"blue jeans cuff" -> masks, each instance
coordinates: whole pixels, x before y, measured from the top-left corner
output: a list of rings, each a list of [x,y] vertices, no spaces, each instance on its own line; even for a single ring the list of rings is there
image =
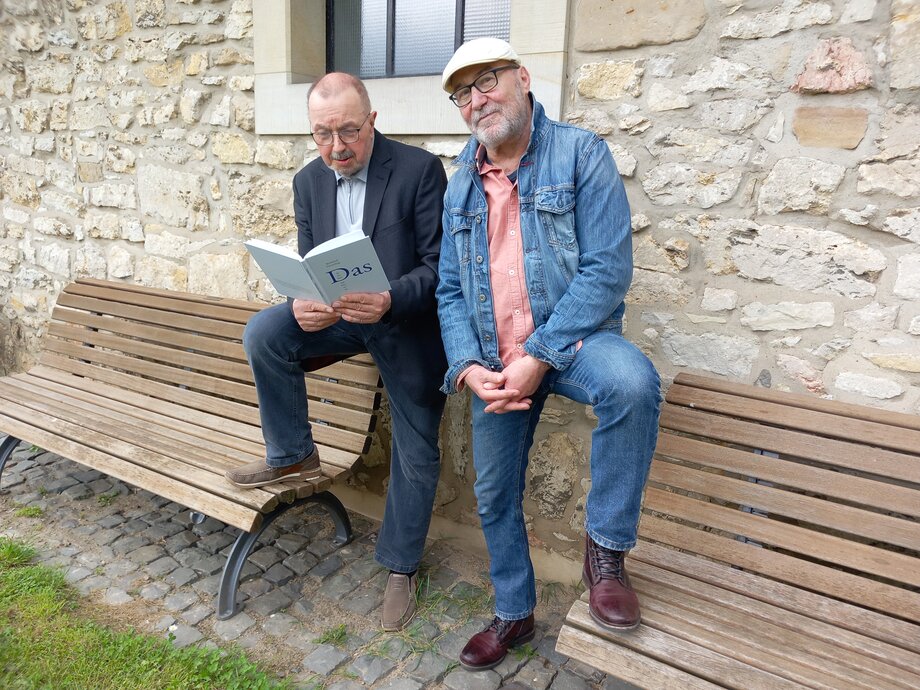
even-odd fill
[[[612,541],[601,536],[589,528],[588,533],[592,540],[599,545],[604,548],[617,551],[627,551],[633,548],[636,543],[636,539],[625,542],[618,542]]]
[[[498,618],[508,621],[514,621],[526,619],[533,612],[533,608],[532,608],[523,613],[513,614],[506,614],[506,613],[496,609],[495,614]]]
[[[419,564],[411,565],[407,565],[399,564],[384,557],[379,552],[375,552],[375,558],[376,562],[391,571],[406,574],[411,573],[418,570]]]

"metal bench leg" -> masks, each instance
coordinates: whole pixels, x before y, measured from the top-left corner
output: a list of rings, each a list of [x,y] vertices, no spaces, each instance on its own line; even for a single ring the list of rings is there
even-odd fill
[[[2,478],[2,473],[8,460],[17,446],[21,443],[20,439],[8,435],[0,444],[0,478]]]
[[[335,530],[334,543],[341,546],[350,542],[354,536],[346,510],[337,497],[328,492],[321,492],[281,506],[264,518],[259,528],[253,532],[244,532],[239,535],[228,556],[222,575],[218,594],[217,617],[222,620],[230,618],[239,613],[236,597],[241,572],[246,560],[263,532],[274,520],[289,510],[310,503],[318,503],[326,509],[334,524]]]

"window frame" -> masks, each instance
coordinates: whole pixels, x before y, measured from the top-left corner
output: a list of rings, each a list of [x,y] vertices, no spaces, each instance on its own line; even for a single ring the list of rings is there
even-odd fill
[[[314,80],[326,72],[326,23],[325,0],[260,0],[253,3],[255,95],[255,132],[260,135],[306,135],[311,130],[306,107],[306,94]],[[565,51],[567,34],[568,0],[511,0],[511,41],[532,77],[532,90],[550,117],[559,119],[564,88]],[[469,134],[455,107],[441,88],[440,75],[370,78],[365,81],[373,107],[378,111],[377,126],[384,133],[396,135],[433,135]]]

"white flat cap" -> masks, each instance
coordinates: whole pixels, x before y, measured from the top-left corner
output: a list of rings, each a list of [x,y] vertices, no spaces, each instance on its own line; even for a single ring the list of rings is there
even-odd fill
[[[461,45],[456,51],[447,64],[442,74],[442,87],[447,93],[452,93],[454,89],[451,80],[454,74],[462,69],[473,65],[486,64],[498,61],[507,61],[520,65],[520,59],[515,51],[509,43],[501,39],[489,37],[484,37],[471,40]]]

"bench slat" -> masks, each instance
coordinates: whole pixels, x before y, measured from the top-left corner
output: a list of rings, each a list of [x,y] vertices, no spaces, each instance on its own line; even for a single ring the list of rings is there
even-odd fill
[[[662,429],[659,434],[656,456],[676,459],[767,481],[885,511],[920,517],[920,503],[915,490],[874,479],[859,477],[767,455],[756,454],[749,450],[741,450],[676,434]]]
[[[787,490],[665,462],[655,462],[651,468],[650,480],[663,485],[766,512],[773,516],[783,516],[826,528],[839,536],[854,535],[880,542],[920,551],[920,533],[915,522],[872,512],[820,498],[794,493]]]
[[[873,581],[868,583],[865,577],[775,551],[766,550],[755,545],[686,526],[645,513],[640,520],[640,537],[684,549],[788,583],[826,594],[899,617],[916,620],[920,619],[920,595],[886,583]]]
[[[795,610],[785,608],[697,579],[695,571],[684,573],[673,572],[630,557],[629,572],[638,590],[695,611],[699,602],[705,602],[707,609],[700,611],[710,617],[720,617],[720,609],[729,609],[740,615],[731,621],[731,629],[740,628],[756,636],[763,635],[788,645],[794,645],[798,650],[816,654],[840,664],[878,675],[896,683],[903,683],[904,670],[920,677],[920,655],[910,652],[861,634],[804,615]]]
[[[674,667],[666,662],[661,662],[629,648],[598,637],[591,633],[565,624],[559,632],[556,648],[558,652],[574,658],[583,660],[598,669],[641,687],[653,687],[659,690],[713,690],[724,686],[715,684]]]
[[[215,517],[226,523],[247,531],[254,531],[261,523],[261,512],[241,504],[201,490],[197,487],[179,480],[173,481],[164,481],[161,472],[151,470],[100,450],[94,446],[68,438],[60,433],[69,430],[62,421],[32,412],[25,421],[10,414],[10,407],[7,401],[0,401],[0,417],[4,430],[27,443],[32,443],[46,450],[65,457],[80,458],[97,470],[133,485],[143,487],[163,497]],[[132,452],[122,446],[118,451],[132,456]],[[166,466],[173,461],[162,458]],[[13,413],[23,409],[13,406]]]
[[[646,503],[649,510],[666,511],[672,516],[748,538],[848,568],[880,576],[892,581],[920,587],[920,561],[907,555],[881,549],[742,511],[655,488],[649,487],[646,493]]]
[[[661,600],[647,591],[641,591],[643,620],[645,624],[679,638],[687,640],[761,670],[784,678],[794,683],[821,690],[838,690],[844,683],[850,688],[865,690],[902,690],[903,686],[891,684],[873,676],[868,677],[848,668],[842,675],[840,667],[835,668],[825,660],[803,653],[787,643],[775,643],[764,635],[752,640],[738,624],[738,614],[725,613],[719,618],[711,618],[691,609],[704,609],[711,613],[716,611],[700,606],[694,607],[692,599],[681,601],[679,606]]]
[[[733,382],[712,377],[681,372],[674,378],[674,383],[687,387],[726,393],[733,395],[771,402],[777,402],[786,406],[825,412],[841,416],[920,431],[920,419],[916,415],[901,413],[849,403],[834,401],[803,394],[776,391],[768,388]]]
[[[52,313],[52,319],[68,322],[72,313],[77,310],[94,314],[106,314],[139,323],[172,328],[197,333],[206,333],[241,343],[244,328],[244,324],[162,311],[132,304],[128,304],[64,293],[58,299],[55,309]]]
[[[755,420],[763,423],[810,433],[818,437],[826,437],[859,442],[865,445],[912,453],[920,446],[920,430],[892,427],[881,423],[839,416],[821,411],[790,407],[778,402],[771,402],[699,389],[692,389],[674,384],[668,391],[667,398],[669,403],[717,412],[726,412],[732,416]]]
[[[851,631],[858,634],[861,650],[913,672],[920,673],[920,626],[841,601],[701,557],[643,540],[629,554],[630,562],[640,562],[716,587],[719,591],[741,594],[745,598],[763,602],[791,612],[807,614],[809,618],[829,624],[831,630]],[[866,636],[885,644],[880,652]],[[650,516],[644,516],[642,521],[651,520]]]
[[[628,634],[613,633],[597,626],[590,617],[586,601],[578,600],[573,605],[566,618],[567,624],[592,633],[596,636],[640,652],[654,659],[668,663],[690,673],[696,674],[709,681],[734,687],[753,688],[801,688],[799,684],[749,665],[730,656],[708,649],[704,646],[661,630],[644,623]]]
[[[661,424],[663,428],[805,459],[817,461],[832,467],[863,472],[914,483],[920,483],[920,462],[916,455],[875,448],[868,449],[865,445],[821,437],[791,430],[759,425],[755,422],[738,420],[722,415],[666,404],[662,407]]]

